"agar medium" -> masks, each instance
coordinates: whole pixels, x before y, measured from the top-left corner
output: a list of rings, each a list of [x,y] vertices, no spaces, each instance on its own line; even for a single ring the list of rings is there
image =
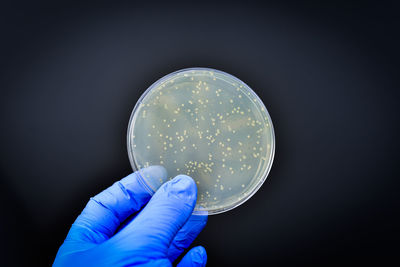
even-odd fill
[[[266,179],[273,161],[275,146],[275,140],[272,122],[267,110],[261,100],[245,83],[233,76],[221,71],[205,68],[190,68],[174,72],[162,78],[149,87],[141,97],[134,108],[129,122],[127,139],[129,158],[134,171],[152,165],[161,165],[166,168],[169,180],[180,174],[191,176],[197,184],[198,191],[197,202],[194,213],[206,211],[210,214],[217,214],[234,208],[243,203],[257,191]],[[144,184],[152,191],[156,191],[166,180],[151,180],[147,177],[143,177]]]

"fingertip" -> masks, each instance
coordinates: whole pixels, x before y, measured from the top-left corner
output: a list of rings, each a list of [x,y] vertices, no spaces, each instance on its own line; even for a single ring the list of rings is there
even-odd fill
[[[205,248],[201,246],[198,246],[193,248],[186,254],[178,265],[178,267],[195,266],[205,266],[207,262],[207,254]]]
[[[189,187],[191,187],[195,188],[196,186],[196,185],[192,177],[191,177],[187,175],[181,174],[176,176],[170,181],[173,183],[180,182],[185,184]]]
[[[196,266],[205,266],[207,261],[207,254],[205,248],[201,246],[197,246],[190,250],[191,257],[193,265]]]
[[[207,262],[207,254],[205,248],[202,246],[198,246],[193,249],[193,251],[194,249],[196,254],[197,254],[199,261],[198,260],[199,266],[205,266]]]
[[[197,196],[197,188],[195,183],[193,179],[190,177],[186,175],[179,175],[166,184],[165,189],[166,190],[175,195],[179,198],[186,201],[195,200],[196,200]]]

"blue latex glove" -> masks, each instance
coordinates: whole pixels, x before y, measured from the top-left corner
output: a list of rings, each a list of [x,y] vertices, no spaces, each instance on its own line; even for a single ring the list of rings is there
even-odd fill
[[[143,177],[147,177],[166,180],[167,176],[165,168],[158,166],[151,166],[124,178],[91,199],[73,224],[64,242],[58,252],[53,266],[129,266],[134,265],[157,266],[172,266],[172,262],[188,247],[204,227],[207,221],[207,215],[192,215],[197,197],[197,188],[192,178],[181,174],[160,187],[154,195],[143,182]],[[202,246],[192,248],[183,258],[177,266],[205,266],[207,259],[206,251]]]

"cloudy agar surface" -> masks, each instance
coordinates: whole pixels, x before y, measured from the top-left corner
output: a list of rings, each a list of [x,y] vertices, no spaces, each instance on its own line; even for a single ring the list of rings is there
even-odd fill
[[[274,135],[271,121],[267,111],[262,102],[248,86],[236,78],[226,73],[210,69],[197,68],[181,70],[166,76],[155,83],[145,92],[137,104],[132,114],[128,132],[128,149],[133,169],[139,169],[152,165],[163,165],[167,170],[169,180],[179,174],[189,175],[195,180],[198,190],[197,204],[195,210],[205,210],[212,214],[231,209],[246,201],[261,185],[266,178],[272,163],[274,152]],[[154,191],[165,182],[161,179],[151,181],[144,176],[145,183]]]

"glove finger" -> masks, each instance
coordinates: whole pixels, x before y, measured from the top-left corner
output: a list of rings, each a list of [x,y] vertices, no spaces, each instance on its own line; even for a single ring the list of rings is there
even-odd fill
[[[193,241],[198,235],[206,225],[208,217],[207,215],[199,215],[193,214],[185,224],[179,231],[176,235],[170,246],[168,250],[168,257],[171,262],[175,261],[176,257],[177,259],[183,251],[188,248]]]
[[[200,267],[206,266],[207,259],[207,255],[205,250],[202,246],[198,246],[193,248],[182,258],[182,259],[177,266],[178,267]]]
[[[185,175],[179,175],[161,186],[151,199],[144,209],[138,214],[134,220],[112,238],[108,242],[112,242],[114,246],[118,246],[120,250],[140,252],[143,255],[147,255],[153,257],[166,257],[168,253],[168,249],[172,241],[178,232],[186,222],[190,216],[195,206],[197,195],[197,189],[193,179]]]
[[[149,200],[153,193],[142,180],[146,178],[167,180],[167,173],[164,167],[160,166],[150,166],[134,173],[113,184],[113,185],[90,199],[85,208],[75,221],[67,237],[67,240],[76,240],[97,243],[101,243],[108,239],[113,235],[120,224],[130,215],[140,210]]]

